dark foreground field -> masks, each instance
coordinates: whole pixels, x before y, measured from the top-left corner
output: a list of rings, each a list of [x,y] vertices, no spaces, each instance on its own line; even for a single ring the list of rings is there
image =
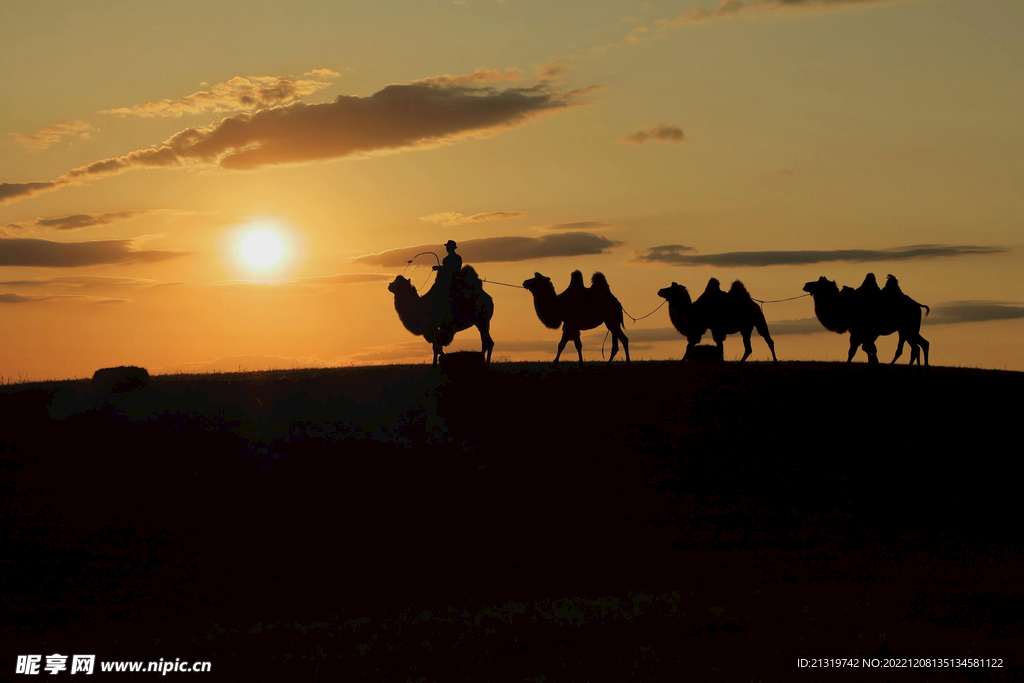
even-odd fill
[[[100,395],[86,381],[0,387],[3,513],[2,679],[12,677],[16,654],[91,653],[101,660],[211,660],[213,677],[246,680],[544,681],[1014,680],[1024,649],[1024,554],[1020,524],[1019,438],[1024,374],[961,369],[853,366],[817,363],[725,365],[653,362],[552,370],[539,364],[495,364],[487,375],[455,382],[426,366],[160,377],[133,393]],[[831,670],[797,668],[798,657],[879,658],[997,658],[1004,668]]]

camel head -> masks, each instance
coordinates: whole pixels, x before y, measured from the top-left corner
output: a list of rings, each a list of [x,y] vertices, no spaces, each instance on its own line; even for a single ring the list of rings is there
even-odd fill
[[[534,277],[523,282],[523,287],[535,295],[543,292],[547,290],[554,291],[554,287],[551,283],[551,279],[535,271]]]
[[[816,281],[806,282],[802,290],[812,295],[812,297],[832,293],[838,292],[838,288],[835,282],[822,276]]]
[[[396,276],[395,280],[388,285],[388,290],[394,294],[398,295],[399,293],[413,288],[411,281],[403,276]]]
[[[686,287],[673,282],[670,286],[657,291],[659,296],[667,300],[670,304],[675,303],[683,303],[687,304],[691,303],[690,296]]]

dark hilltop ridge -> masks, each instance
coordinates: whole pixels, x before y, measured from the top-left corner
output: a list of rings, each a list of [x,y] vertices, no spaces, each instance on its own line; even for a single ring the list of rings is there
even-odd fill
[[[424,365],[152,377],[138,388],[108,394],[86,380],[0,387],[4,552],[1,670],[12,673],[17,654],[96,654],[98,660],[210,660],[213,679],[454,681],[673,680],[886,680],[892,672],[864,671],[864,660],[900,665],[924,658],[976,658],[989,666],[902,670],[895,680],[1010,681],[1023,662],[1024,581],[1017,443],[1024,373],[953,368],[794,363],[637,362],[554,369],[540,363],[500,363],[455,378]],[[797,665],[823,657],[855,658],[858,669],[825,672]]]

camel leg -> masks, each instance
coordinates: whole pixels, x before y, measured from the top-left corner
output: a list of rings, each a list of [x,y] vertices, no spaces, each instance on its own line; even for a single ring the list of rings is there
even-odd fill
[[[739,362],[742,363],[749,357],[752,352],[751,337],[751,329],[743,329],[741,333],[744,345],[744,354]]]
[[[928,355],[929,351],[929,342],[922,336],[918,335],[918,342],[920,345],[923,352],[924,361],[924,365],[927,366],[929,365]],[[918,359],[918,363],[920,366],[920,356]]]
[[[489,321],[484,321],[478,322],[477,327],[481,335],[482,351],[486,356],[486,362],[490,364],[492,349],[493,351],[494,343],[489,333]]]
[[[870,341],[863,344],[862,346],[864,350],[868,355],[869,360],[869,364],[875,365],[879,363],[877,356],[877,347],[873,341]]]
[[[619,340],[621,339],[627,363],[630,363],[630,359],[628,345],[628,339],[622,330],[620,325],[611,324],[613,325],[607,325],[608,329],[611,333],[613,339],[611,353],[608,360],[609,364],[617,353],[619,345]]]
[[[571,337],[570,336],[567,331],[563,328],[562,336],[558,345],[558,349],[554,360],[551,366],[554,366],[558,364],[561,355],[566,345]]]
[[[895,364],[898,358],[902,355],[903,349],[905,342],[905,337],[901,334],[899,336],[897,348],[894,356],[890,364],[891,365]],[[913,363],[915,354],[912,343],[911,365]]]
[[[715,333],[713,331],[713,339],[715,342],[719,353],[720,359],[724,361],[724,339],[728,335]]]
[[[755,321],[755,328],[760,336],[764,339],[771,352],[774,363],[778,363],[775,351],[774,343],[770,335],[766,321],[762,314],[759,319]]]
[[[436,367],[438,363],[438,357],[443,354],[443,351],[438,343],[434,342],[432,345],[433,354],[433,358],[432,367]]]
[[[848,356],[847,364],[850,364],[855,356],[857,351],[861,344],[859,339],[858,339],[853,335],[851,335],[850,340],[850,346]]]
[[[579,357],[579,366],[583,367],[582,344],[579,332],[577,332],[573,340],[576,349]]]

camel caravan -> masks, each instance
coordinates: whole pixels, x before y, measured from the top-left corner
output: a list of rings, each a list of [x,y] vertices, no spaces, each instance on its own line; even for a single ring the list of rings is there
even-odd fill
[[[902,355],[905,342],[911,346],[910,364],[928,365],[929,343],[920,334],[923,307],[926,316],[930,309],[903,293],[896,278],[889,274],[884,288],[878,287],[874,274],[869,273],[860,288],[840,287],[823,276],[803,286],[804,296],[812,297],[816,317],[829,332],[850,333],[849,364],[860,347],[866,352],[870,364],[878,364],[876,338],[898,332],[898,345],[891,365]],[[485,362],[489,364],[494,346],[489,330],[494,310],[493,300],[483,289],[483,282],[472,266],[462,264],[455,241],[448,240],[446,258],[434,268],[438,278],[422,297],[410,280],[400,275],[389,285],[400,320],[409,333],[423,337],[432,347],[435,367],[456,333],[476,326],[480,334]],[[745,346],[741,364],[752,354],[751,335],[755,329],[768,346],[775,364],[779,362],[762,308],[738,279],[725,292],[716,278],[710,279],[703,293],[693,301],[686,287],[674,282],[657,293],[668,304],[671,325],[688,341],[682,361],[696,359],[696,349],[714,350],[714,360],[724,360],[724,342],[727,335],[739,333]],[[521,284],[532,296],[537,317],[546,328],[562,330],[552,365],[557,365],[568,342],[573,341],[581,367],[583,363],[581,332],[604,326],[613,339],[608,363],[616,357],[621,343],[627,365],[630,361],[628,339],[623,330],[624,307],[612,293],[606,277],[598,271],[592,275],[590,288],[585,285],[582,272],[575,270],[566,289],[558,294],[550,278],[538,273]],[[710,329],[715,347],[697,346]]]

